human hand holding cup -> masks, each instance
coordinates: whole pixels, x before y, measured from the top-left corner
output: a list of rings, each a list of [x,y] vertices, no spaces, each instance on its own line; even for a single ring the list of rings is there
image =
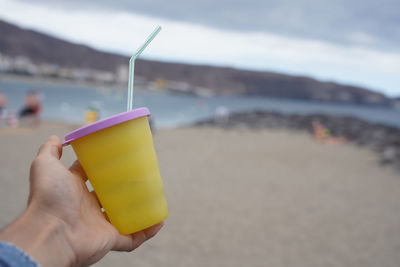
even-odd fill
[[[145,229],[166,219],[168,215],[168,210],[159,169],[148,120],[150,113],[147,108],[139,108],[134,110],[118,114],[76,130],[66,135],[64,145],[70,144],[75,152],[96,194],[110,221],[121,234],[130,234]]]

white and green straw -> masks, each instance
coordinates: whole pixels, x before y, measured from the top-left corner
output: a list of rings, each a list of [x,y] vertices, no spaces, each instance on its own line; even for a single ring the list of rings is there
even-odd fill
[[[131,58],[129,62],[129,75],[128,90],[127,107],[127,111],[129,111],[133,109],[133,100],[134,80],[134,73],[135,61],[160,31],[161,30],[161,26],[157,26],[156,28],[150,35],[144,43],[134,54]]]

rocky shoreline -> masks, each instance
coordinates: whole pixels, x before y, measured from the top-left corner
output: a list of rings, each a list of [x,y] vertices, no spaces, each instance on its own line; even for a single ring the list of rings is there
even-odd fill
[[[245,128],[258,129],[287,129],[299,131],[305,131],[312,134],[313,130],[312,124],[317,121],[323,124],[330,132],[334,136],[340,136],[359,146],[371,149],[379,155],[379,162],[384,165],[391,165],[400,171],[400,129],[395,127],[367,122],[350,116],[336,116],[321,114],[311,114],[307,115],[291,114],[285,114],[273,112],[261,111],[237,113],[197,122],[194,126],[215,126],[230,129],[241,129]]]

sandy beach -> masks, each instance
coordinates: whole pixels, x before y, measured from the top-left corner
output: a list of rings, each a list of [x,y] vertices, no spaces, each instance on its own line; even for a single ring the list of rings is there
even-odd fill
[[[94,266],[162,266],[166,267],[193,266],[305,266],[368,266],[400,266],[400,174],[390,167],[379,166],[376,155],[368,150],[359,148],[351,144],[333,146],[318,144],[307,134],[276,131],[225,130],[213,128],[182,128],[170,130],[159,130],[155,136],[155,143],[170,209],[170,217],[159,235],[132,253],[111,253]],[[5,225],[23,210],[27,199],[29,165],[39,145],[51,134],[63,135],[76,127],[58,123],[47,123],[36,129],[0,129],[0,228]],[[73,151],[68,147],[64,150],[63,161],[69,165],[74,159]]]

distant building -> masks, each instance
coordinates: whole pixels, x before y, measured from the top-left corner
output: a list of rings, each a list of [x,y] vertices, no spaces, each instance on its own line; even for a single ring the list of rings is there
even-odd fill
[[[382,104],[384,101],[385,100],[383,96],[379,94],[370,93],[368,94],[364,97],[364,101],[369,104]]]
[[[0,74],[1,72],[5,73],[10,71],[12,65],[12,61],[10,57],[0,54]]]
[[[117,68],[115,76],[115,81],[118,83],[127,83],[129,78],[129,69],[128,67],[124,65],[121,65]]]
[[[91,74],[93,80],[97,82],[106,83],[111,83],[115,81],[115,75],[113,72],[103,71],[93,70]]]
[[[72,79],[70,80],[74,79],[74,70],[71,68],[59,68],[58,72],[58,76],[65,79]]]
[[[392,100],[392,107],[398,110],[400,110],[400,98],[395,98],[397,99]]]
[[[337,99],[343,102],[351,102],[353,99],[352,95],[348,92],[344,91],[340,92],[339,92],[337,96],[339,98]]]
[[[38,71],[40,76],[49,77],[56,77],[59,75],[59,71],[60,67],[59,66],[55,64],[44,63],[38,65]]]
[[[36,65],[31,62],[30,58],[23,56],[19,56],[15,57],[12,63],[12,68],[13,72],[18,73],[31,75],[35,75],[38,74],[38,69]]]

